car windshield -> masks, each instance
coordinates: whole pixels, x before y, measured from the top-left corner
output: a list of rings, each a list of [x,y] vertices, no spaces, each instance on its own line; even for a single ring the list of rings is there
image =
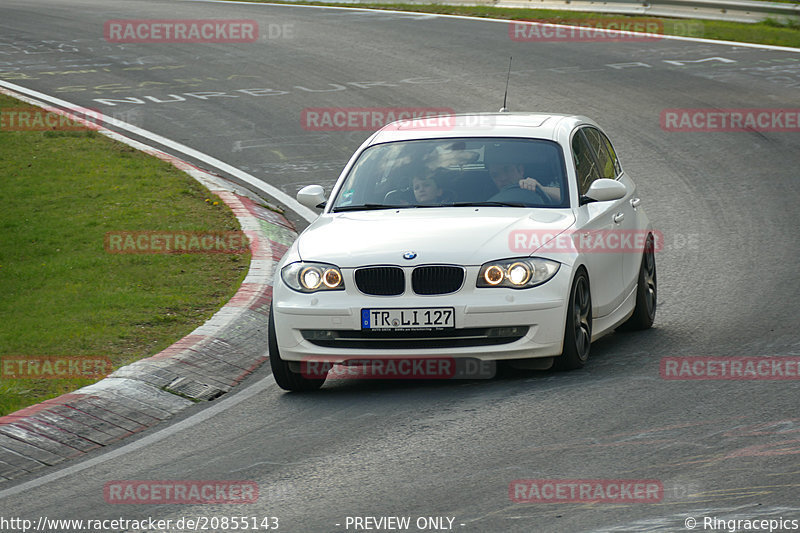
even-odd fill
[[[362,153],[349,172],[332,205],[333,212],[374,209],[461,206],[568,207],[564,159],[560,146],[554,141],[513,138],[449,138],[392,142],[371,146]]]

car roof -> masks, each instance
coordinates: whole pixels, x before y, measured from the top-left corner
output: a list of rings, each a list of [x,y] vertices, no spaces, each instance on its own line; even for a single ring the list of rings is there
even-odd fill
[[[392,122],[381,129],[372,137],[369,144],[418,139],[459,137],[519,137],[555,140],[560,129],[565,128],[570,131],[580,124],[589,124],[597,126],[593,121],[584,116],[546,113],[521,113],[500,112],[492,113],[454,114],[430,116]]]

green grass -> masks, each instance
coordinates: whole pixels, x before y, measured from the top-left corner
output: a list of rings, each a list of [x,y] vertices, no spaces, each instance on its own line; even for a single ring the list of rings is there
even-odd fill
[[[604,19],[615,20],[648,21],[659,20],[664,24],[662,34],[741,42],[747,42],[800,48],[800,21],[796,19],[773,18],[757,23],[744,23],[690,19],[680,19],[646,16],[629,16],[614,14],[520,8],[502,8],[487,6],[452,6],[437,4],[389,4],[308,2],[287,2],[279,0],[244,0],[259,3],[265,2],[276,3],[317,5],[421,12],[516,20],[534,20],[542,22],[563,23],[588,20],[599,21]]]
[[[217,254],[146,255],[110,254],[104,250],[104,238],[107,231],[229,231],[241,229],[231,211],[197,182],[170,165],[91,131],[0,131],[0,308],[0,355],[108,356],[115,368],[159,352],[200,325],[234,294],[249,267],[249,255]],[[0,415],[89,384],[95,380],[82,379],[0,379]],[[0,94],[0,109],[23,107],[22,103]]]

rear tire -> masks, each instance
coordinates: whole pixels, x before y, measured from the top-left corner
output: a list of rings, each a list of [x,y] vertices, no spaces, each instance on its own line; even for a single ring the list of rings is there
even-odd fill
[[[617,329],[630,331],[647,329],[652,326],[656,314],[657,298],[657,287],[656,266],[654,252],[654,241],[653,236],[649,234],[644,250],[638,278],[635,309],[630,318]]]
[[[592,322],[591,297],[588,274],[582,268],[576,275],[571,288],[567,311],[567,318],[565,328],[562,353],[560,357],[556,357],[554,367],[560,370],[571,370],[581,368],[585,365],[588,359],[590,350]]]
[[[292,371],[288,362],[283,360],[280,356],[277,341],[275,329],[273,313],[271,308],[268,323],[268,344],[270,363],[272,368],[273,376],[278,386],[287,391],[311,391],[318,390],[325,383],[325,377],[318,379],[312,379],[306,378],[301,374]]]

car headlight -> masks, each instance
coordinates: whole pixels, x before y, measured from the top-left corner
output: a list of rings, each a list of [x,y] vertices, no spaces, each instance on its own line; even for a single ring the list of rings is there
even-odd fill
[[[344,290],[344,284],[341,272],[339,268],[333,265],[321,263],[301,262],[297,262],[287,265],[282,269],[281,274],[284,283],[294,290],[301,292],[308,293],[326,290]]]
[[[521,258],[495,261],[482,265],[477,282],[477,287],[481,288],[488,287],[501,287],[521,289],[533,287],[545,283],[555,275],[560,267],[560,262],[539,258]]]

